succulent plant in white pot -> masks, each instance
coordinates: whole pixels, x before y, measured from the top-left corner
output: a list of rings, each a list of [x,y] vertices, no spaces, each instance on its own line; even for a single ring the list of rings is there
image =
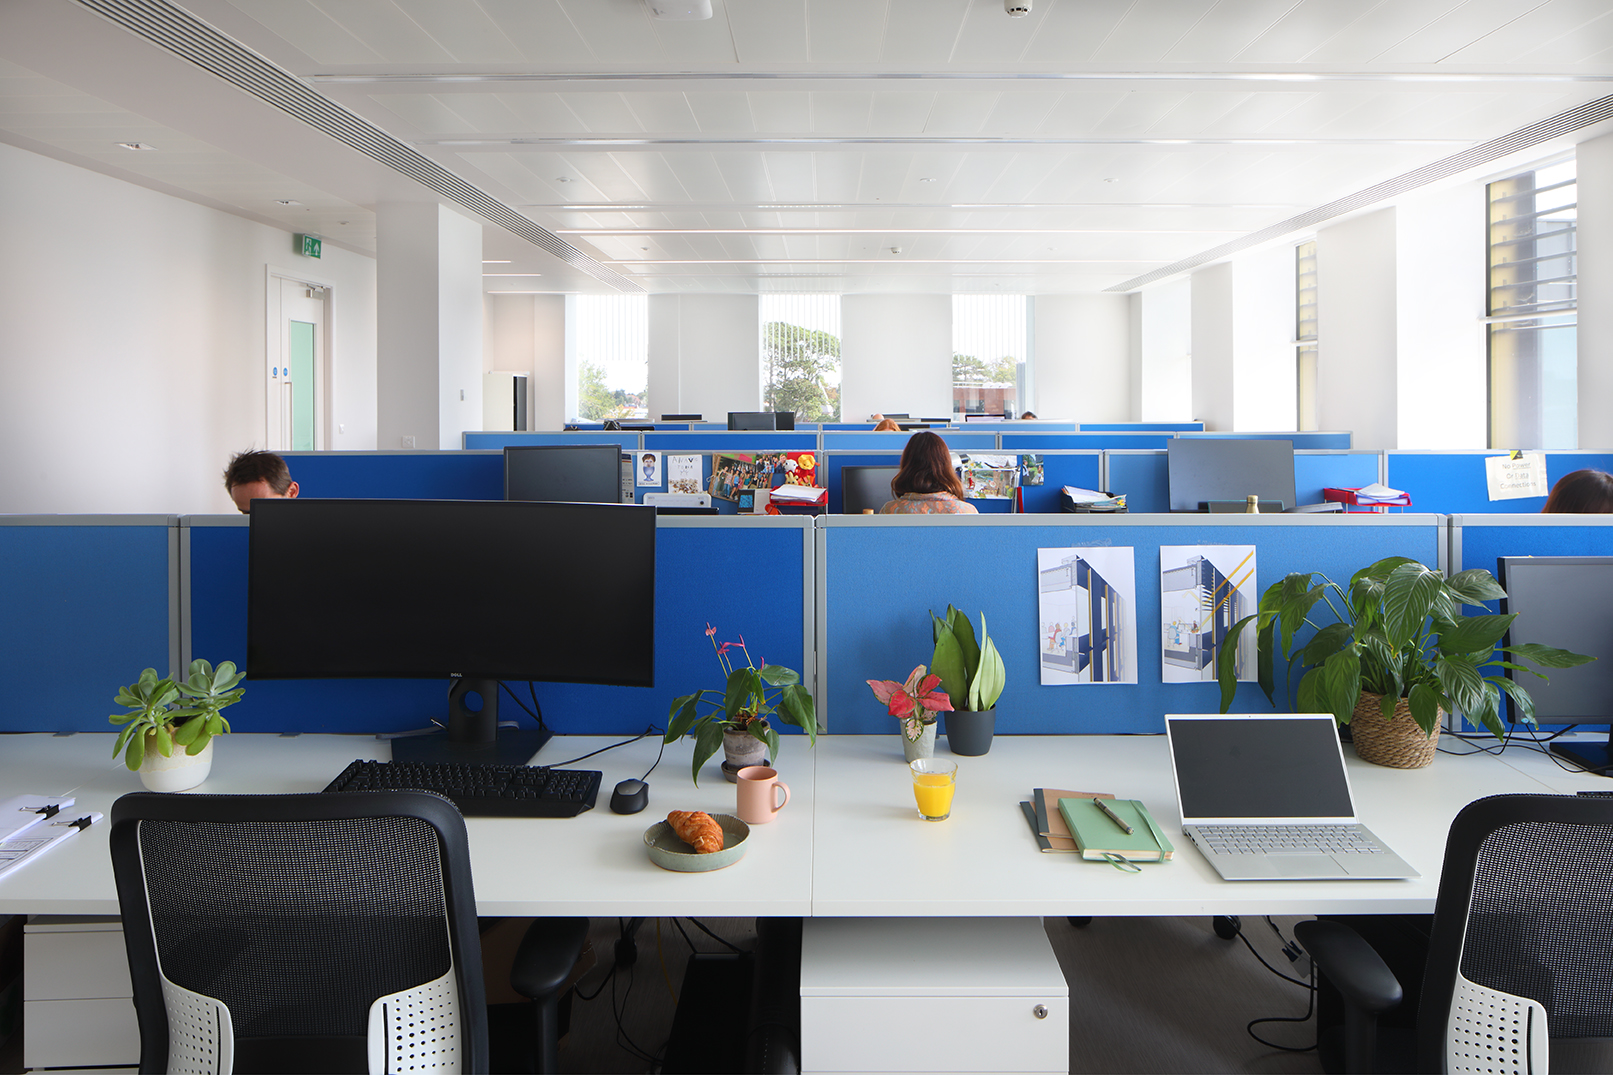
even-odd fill
[[[128,769],[139,772],[143,783],[149,790],[168,792],[189,790],[204,782],[210,772],[213,737],[230,732],[230,727],[219,711],[243,698],[245,690],[237,685],[244,676],[232,662],[223,662],[215,669],[206,659],[192,661],[185,681],[157,677],[156,669],[146,668],[134,684],[120,688],[114,701],[128,711],[108,716],[111,723],[123,727],[114,745],[114,756],[122,755]]]

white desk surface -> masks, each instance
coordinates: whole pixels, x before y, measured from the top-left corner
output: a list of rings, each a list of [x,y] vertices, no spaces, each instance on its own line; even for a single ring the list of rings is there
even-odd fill
[[[1557,758],[1532,745],[1526,746],[1516,739],[1498,758],[1506,765],[1546,785],[1551,791],[1566,794],[1575,794],[1581,791],[1613,792],[1613,778],[1578,770],[1577,764],[1567,759]],[[1571,734],[1562,738],[1564,742],[1581,741],[1591,743],[1605,743],[1608,735],[1598,732],[1589,732],[1581,735]]]
[[[467,821],[479,912],[488,915],[960,916],[1292,914],[1429,912],[1434,903],[1446,832],[1460,806],[1488,794],[1613,788],[1604,778],[1566,774],[1540,755],[1440,757],[1426,770],[1393,771],[1346,756],[1361,818],[1424,875],[1407,882],[1223,882],[1181,835],[1164,736],[1000,736],[981,758],[959,758],[959,784],[951,819],[937,824],[918,819],[898,738],[887,736],[820,736],[815,752],[798,740],[786,741],[779,767],[793,798],[775,823],[754,827],[745,859],[709,874],[673,874],[652,866],[642,847],[642,831],[672,808],[733,812],[734,791],[711,762],[698,789],[689,781],[690,742],[672,744],[650,781],[651,807],[638,815],[614,815],[607,807],[611,787],[648,769],[658,744],[651,738],[579,763],[605,772],[599,806],[575,819],[472,818]],[[1111,792],[1144,800],[1177,847],[1176,859],[1132,875],[1067,854],[1039,854],[1017,805],[1036,786]],[[205,793],[317,792],[353,758],[385,756],[387,745],[367,736],[237,734],[220,740]],[[107,812],[118,795],[141,789],[138,780],[111,757],[112,734],[0,735],[0,787],[11,793],[76,794],[79,809]],[[117,914],[104,823],[0,880],[0,913]],[[596,737],[558,737],[545,747],[538,762],[563,761],[616,740]]]
[[[1427,913],[1434,907],[1448,826],[1461,805],[1490,794],[1552,791],[1543,779],[1486,755],[1458,758],[1440,754],[1428,769],[1403,771],[1362,763],[1346,745],[1349,774],[1361,819],[1424,875],[1416,881],[1224,882],[1181,834],[1165,736],[998,736],[986,757],[958,757],[959,775],[952,816],[942,823],[919,820],[896,736],[821,736],[818,745],[817,850],[813,874],[813,914],[820,916],[959,916]],[[1038,854],[1018,804],[1036,786],[1111,793],[1144,801],[1178,850],[1174,860],[1131,874],[1069,854]]]
[[[597,808],[572,819],[469,818],[467,822],[478,911],[484,915],[809,916],[813,828],[813,753],[804,742],[785,742],[778,768],[793,797],[774,822],[753,827],[745,857],[728,868],[703,874],[670,873],[650,863],[642,842],[643,831],[673,808],[733,813],[736,792],[711,761],[697,789],[689,779],[690,741],[668,745],[662,763],[650,777],[650,807],[636,815],[616,815],[607,808],[610,792],[623,778],[643,776],[655,758],[658,741],[653,737],[576,764],[604,771]],[[237,733],[217,742],[211,775],[196,793],[318,792],[354,758],[387,757],[389,747],[370,736],[304,735],[295,738]],[[11,793],[76,794],[76,809],[108,813],[117,796],[142,789],[137,777],[110,756],[114,735],[82,733],[68,738],[39,734],[0,736],[0,785]],[[108,850],[108,825],[101,823],[0,880],[0,913],[116,915],[118,909]],[[564,761],[620,739],[604,737],[556,737],[534,760],[541,763]]]

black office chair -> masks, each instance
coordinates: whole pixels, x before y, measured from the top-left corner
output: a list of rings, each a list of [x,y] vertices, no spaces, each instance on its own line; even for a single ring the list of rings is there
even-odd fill
[[[1415,1031],[1408,1041],[1378,1040],[1376,1017],[1400,1003],[1402,988],[1379,956],[1348,926],[1324,920],[1297,924],[1295,933],[1346,1006],[1341,1070],[1545,1072],[1548,1061],[1561,1071],[1610,1070],[1613,1039],[1613,799],[1547,795],[1502,795],[1475,801],[1455,818],[1448,837]],[[1337,1048],[1323,1053],[1324,1069],[1340,1071]]]
[[[448,800],[425,792],[362,792],[337,795],[125,795],[113,807],[110,841],[141,1038],[141,1072],[485,1072],[488,1067],[487,1024],[477,923],[464,819]],[[538,997],[541,1029],[551,1036],[539,1049],[553,1070],[553,1020],[542,1022],[586,937],[587,919],[541,920],[527,939],[512,979]]]

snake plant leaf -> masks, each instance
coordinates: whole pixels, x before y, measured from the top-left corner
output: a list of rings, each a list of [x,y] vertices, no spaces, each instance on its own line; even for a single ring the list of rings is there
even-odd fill
[[[1383,600],[1385,633],[1392,649],[1399,650],[1423,625],[1428,616],[1443,583],[1442,576],[1414,560],[1400,565],[1393,570],[1385,582]]]
[[[938,636],[931,664],[931,671],[941,677],[941,685],[956,710],[966,708],[969,689],[969,680],[963,651],[955,633],[948,631]]]
[[[721,747],[723,735],[723,726],[715,721],[707,721],[699,725],[695,735],[695,742],[692,763],[692,775],[694,784],[698,787],[698,779],[701,769],[717,751]]]
[[[966,616],[949,605],[948,620],[963,656],[966,677],[971,680],[976,676],[981,658],[981,647],[977,639],[970,621]],[[984,637],[984,619],[982,614],[982,637]]]
[[[1481,615],[1465,617],[1441,630],[1439,637],[1439,651],[1445,655],[1483,653],[1488,654],[1505,634],[1515,618],[1515,614],[1500,615]]]
[[[1427,735],[1431,735],[1438,720],[1439,699],[1437,693],[1425,683],[1420,683],[1413,686],[1408,696],[1409,706],[1412,718]]]
[[[985,618],[982,612],[982,636],[985,640],[980,656],[978,670],[971,683],[969,700],[971,709],[981,711],[992,709],[1004,689],[1006,677],[1005,668],[1000,655],[986,631]]]
[[[1348,722],[1360,693],[1360,659],[1355,647],[1347,647],[1329,657],[1321,666],[1321,680],[1317,691],[1318,699],[1325,711],[1332,712],[1340,723]]]
[[[1547,668],[1569,668],[1588,663],[1596,658],[1544,645],[1532,643],[1524,643],[1504,648],[1504,652]]]
[[[1481,605],[1486,601],[1502,599],[1507,596],[1504,590],[1488,570],[1481,568],[1474,568],[1459,572],[1447,580],[1446,586],[1451,595],[1465,605]]]

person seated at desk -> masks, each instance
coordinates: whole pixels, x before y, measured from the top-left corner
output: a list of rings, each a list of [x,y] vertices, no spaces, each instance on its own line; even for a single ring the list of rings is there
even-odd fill
[[[933,432],[920,431],[913,434],[904,448],[897,475],[891,481],[892,494],[898,498],[885,503],[880,510],[880,514],[977,514],[977,508],[965,502],[963,486],[952,464],[951,455],[945,441]]]
[[[249,515],[251,500],[261,498],[297,498],[299,485],[291,479],[288,468],[282,457],[267,451],[246,451],[235,454],[231,459],[224,473],[224,484],[229,495],[241,513]]]
[[[1613,474],[1593,469],[1581,469],[1565,475],[1555,483],[1541,513],[1613,513]]]
[[[895,420],[887,418],[881,418],[874,427],[872,431],[900,431],[900,426]]]

